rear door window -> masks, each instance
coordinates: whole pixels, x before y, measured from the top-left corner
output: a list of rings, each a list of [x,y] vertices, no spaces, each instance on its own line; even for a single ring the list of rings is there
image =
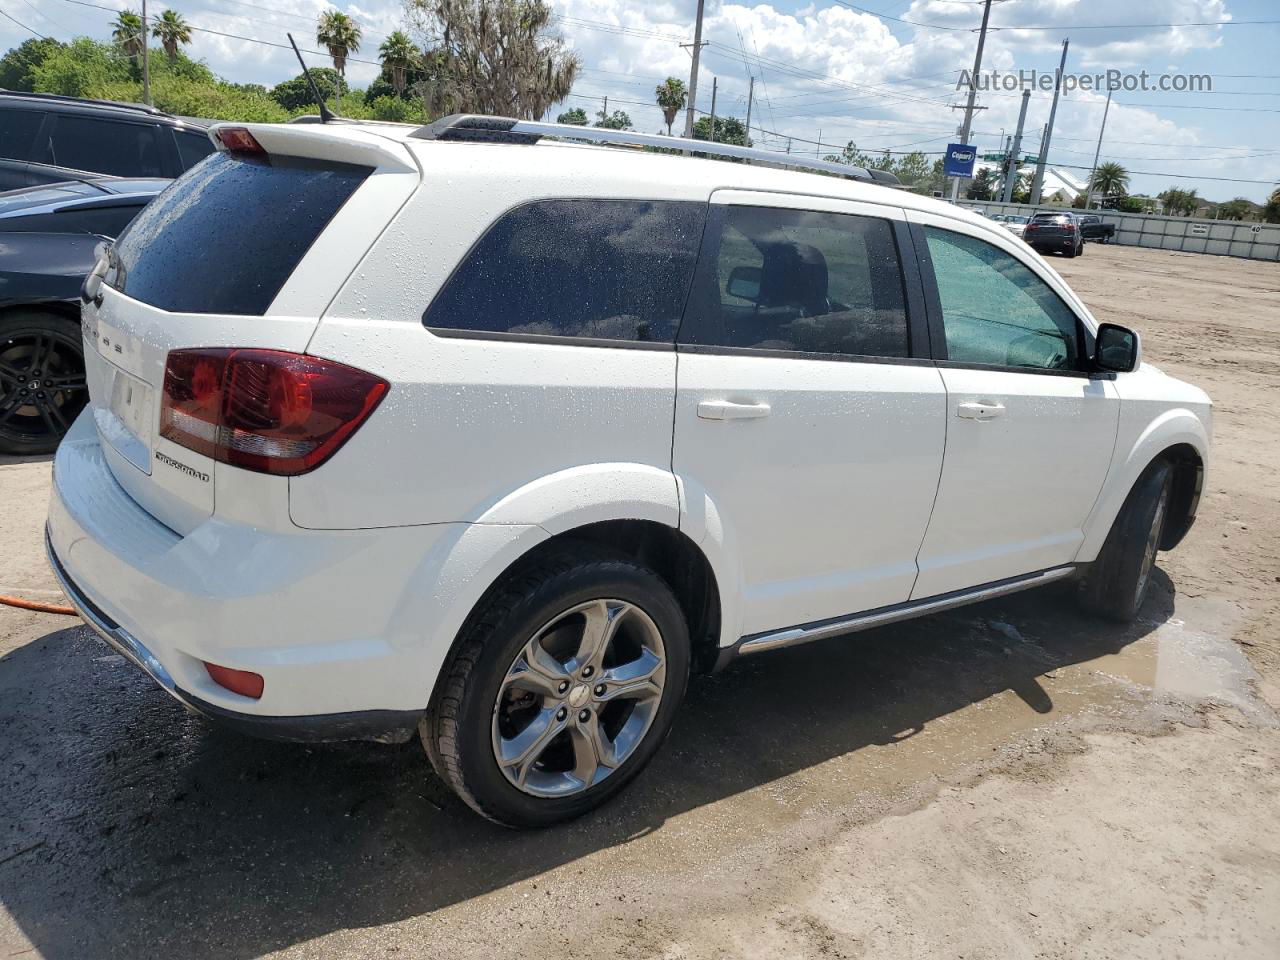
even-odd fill
[[[680,342],[695,345],[833,355],[901,358],[909,356],[909,339],[902,271],[890,221],[873,217],[765,207],[729,206],[716,236],[708,235]]]
[[[0,159],[23,160],[30,159],[34,139],[45,116],[43,112],[32,110],[0,109]]]
[[[532,202],[508,212],[490,228],[463,261],[424,313],[423,323],[437,333],[477,333],[668,343],[674,340],[695,263],[706,208],[701,202],[570,199]]]
[[[114,246],[106,281],[130,297],[170,312],[262,315],[317,237],[371,172],[373,168],[276,156],[265,162],[241,161],[219,153],[186,173],[143,209]]]
[[[207,134],[174,130],[174,136],[177,143],[180,162],[182,170],[188,169],[215,151],[214,145]]]
[[[55,117],[54,127],[47,141],[37,153],[36,161],[48,164],[116,176],[155,177],[165,176],[157,126],[151,124],[61,114]]]

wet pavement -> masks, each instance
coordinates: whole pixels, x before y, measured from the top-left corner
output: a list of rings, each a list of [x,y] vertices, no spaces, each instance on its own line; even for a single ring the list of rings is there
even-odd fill
[[[671,738],[652,766],[624,795],[596,816],[541,833],[513,833],[480,821],[435,779],[418,744],[307,747],[250,740],[189,714],[80,626],[56,629],[0,657],[0,763],[7,784],[0,798],[0,896],[12,931],[0,920],[0,946],[28,944],[46,958],[171,956],[250,958],[339,931],[417,919],[661,832],[660,854],[686,866],[749,842],[765,823],[772,831],[835,806],[866,805],[915,784],[940,781],[1017,737],[1085,713],[1124,716],[1165,695],[1208,697],[1248,705],[1250,669],[1236,647],[1188,624],[1183,608],[1173,617],[1173,585],[1160,571],[1140,622],[1125,630],[1076,613],[1066,584],[906,624],[742,660],[727,672],[695,682]],[[1229,612],[1205,607],[1193,615],[1220,626]]]

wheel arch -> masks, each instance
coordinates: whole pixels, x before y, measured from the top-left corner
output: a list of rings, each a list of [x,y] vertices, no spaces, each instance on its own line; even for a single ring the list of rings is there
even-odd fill
[[[1178,544],[1189,530],[1194,520],[1205,478],[1209,438],[1204,423],[1189,409],[1168,410],[1148,425],[1124,453],[1118,448],[1106,485],[1085,528],[1085,536],[1076,558],[1077,562],[1091,562],[1096,558],[1125,500],[1142,473],[1155,461],[1165,458],[1173,468],[1173,486],[1166,530],[1159,549],[1169,550]]]

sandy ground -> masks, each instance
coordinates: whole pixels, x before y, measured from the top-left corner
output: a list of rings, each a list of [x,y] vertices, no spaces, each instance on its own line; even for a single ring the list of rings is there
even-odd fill
[[[1197,525],[1180,550],[1163,556],[1141,621],[1124,631],[1078,615],[1066,588],[1021,595],[926,620],[756,658],[695,685],[670,741],[640,781],[600,814],[545,833],[508,833],[477,820],[432,777],[418,745],[306,748],[247,740],[189,716],[71,620],[0,608],[0,957],[522,957],[1256,957],[1280,955],[1280,617],[1280,528],[1275,483],[1280,464],[1280,271],[1272,264],[1091,245],[1084,259],[1054,262],[1100,317],[1138,327],[1150,360],[1205,387],[1217,401],[1215,461]],[[41,554],[48,461],[0,464],[0,592],[56,597]]]

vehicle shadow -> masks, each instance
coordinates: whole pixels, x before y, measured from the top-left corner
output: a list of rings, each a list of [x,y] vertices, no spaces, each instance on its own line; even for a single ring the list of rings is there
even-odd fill
[[[52,462],[55,455],[53,452],[46,454],[20,455],[0,454],[0,467],[10,465],[14,465],[31,463]]]
[[[571,824],[540,832],[511,832],[481,821],[433,776],[417,741],[397,747],[357,744],[310,747],[250,740],[189,715],[80,626],[51,633],[0,658],[0,763],[7,785],[0,797],[0,901],[21,930],[48,959],[169,955],[237,960],[262,955],[342,929],[368,927],[428,914],[662,828],[666,819],[874,744],[890,744],[967,705],[1012,689],[1040,714],[1056,707],[1037,679],[1044,672],[1118,651],[1170,618],[1174,604],[1172,584],[1159,570],[1141,621],[1128,629],[1084,617],[1069,600],[1069,587],[1048,588],[922,620],[743,660],[719,675],[694,682],[673,734],[648,771],[607,808]]]

